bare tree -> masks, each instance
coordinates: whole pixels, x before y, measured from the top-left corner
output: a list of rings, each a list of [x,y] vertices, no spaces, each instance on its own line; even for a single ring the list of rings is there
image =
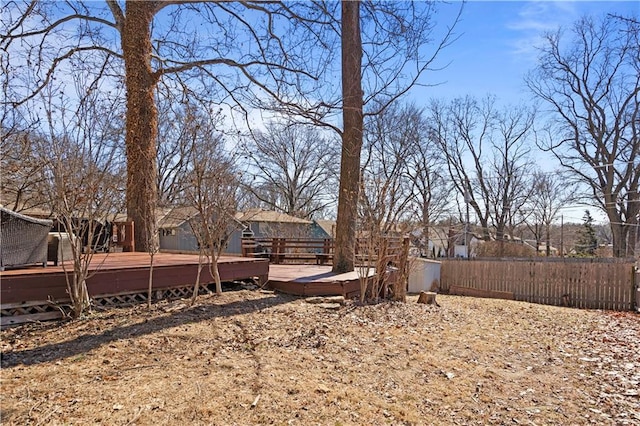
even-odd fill
[[[323,24],[332,30],[320,41],[329,50],[340,51],[342,61],[339,74],[342,84],[325,84],[318,88],[313,98],[304,98],[302,102],[258,103],[257,107],[274,110],[286,116],[296,117],[301,120],[332,129],[340,135],[342,142],[336,235],[336,245],[333,270],[337,272],[352,271],[354,266],[355,238],[359,189],[363,117],[380,113],[414,87],[425,84],[421,79],[426,73],[437,69],[434,64],[439,54],[457,38],[454,31],[459,15],[442,32],[437,35],[435,22],[436,2],[406,2],[342,1],[338,11],[338,3],[332,2],[321,3],[319,10],[323,11]],[[328,68],[324,76],[330,75],[334,69]]]
[[[124,63],[124,84],[127,89],[127,208],[129,215],[136,223],[136,248],[145,250],[153,219],[149,207],[157,201],[156,168],[157,111],[153,96],[159,82],[172,78],[182,85],[197,88],[191,92],[217,99],[246,112],[245,105],[259,104],[290,112],[343,133],[330,119],[341,109],[350,111],[354,118],[344,120],[342,180],[350,183],[341,189],[338,211],[339,233],[336,270],[353,270],[353,239],[358,186],[359,152],[361,145],[361,104],[382,96],[391,102],[419,83],[420,76],[430,70],[437,54],[453,40],[452,27],[448,28],[429,55],[425,47],[433,41],[434,2],[365,3],[365,44],[360,43],[360,3],[342,5],[345,13],[337,14],[335,3],[226,2],[124,1],[106,0],[107,7],[91,2],[47,2],[33,0],[21,6],[11,5],[3,23],[2,49],[22,51],[24,68],[18,71],[30,75],[26,91],[18,91],[8,100],[12,105],[24,102],[50,83],[74,58],[92,56],[96,80],[106,76],[123,77],[119,71]],[[355,66],[344,68],[343,88],[348,87],[347,96],[335,96],[337,84],[331,84],[339,35],[343,41],[356,43],[344,50]],[[200,18],[208,30],[220,38],[203,37],[190,22]],[[361,76],[363,52],[365,56],[366,94],[362,94]],[[71,31],[76,37],[57,37]],[[341,19],[347,24],[340,30]]]
[[[207,262],[210,274],[214,278],[217,295],[222,293],[221,279],[218,268],[218,261],[224,250],[229,236],[236,228],[235,214],[237,210],[237,201],[239,189],[238,171],[235,164],[237,160],[225,151],[224,142],[214,125],[210,124],[202,127],[193,127],[190,135],[192,140],[191,155],[188,160],[189,166],[189,180],[190,184],[185,190],[185,202],[194,210],[189,223],[198,243],[200,258],[198,273],[193,292],[192,303],[194,303],[198,294],[203,261]]]
[[[157,160],[158,164],[157,184],[159,197],[157,205],[167,207],[184,204],[184,190],[191,184],[188,180],[188,174],[194,146],[193,138],[200,130],[212,126],[217,127],[222,126],[223,118],[220,108],[207,102],[199,102],[182,97],[178,98],[173,94],[165,94],[163,98],[158,100],[162,120],[159,124]]]
[[[585,17],[575,23],[569,34],[561,30],[545,35],[537,68],[527,78],[527,84],[534,94],[550,107],[547,137],[540,142],[541,146],[555,156],[575,180],[587,188],[588,197],[608,216],[613,236],[614,257],[632,256],[635,248],[640,211],[640,196],[638,191],[640,176],[640,27],[637,20],[606,16],[600,19]]]
[[[127,212],[136,224],[135,246],[139,250],[146,250],[155,218],[149,207],[157,205],[157,112],[154,93],[160,81],[173,78],[202,97],[215,98],[246,113],[247,98],[256,96],[251,87],[259,88],[262,94],[280,101],[283,88],[301,93],[312,89],[332,52],[325,49],[326,54],[308,55],[313,47],[322,46],[321,38],[313,30],[324,31],[324,27],[316,21],[324,12],[306,4],[287,5],[279,2],[208,2],[109,0],[103,5],[93,2],[51,2],[32,0],[21,5],[13,3],[5,6],[1,44],[5,51],[19,52],[23,59],[11,71],[28,75],[25,90],[15,90],[7,102],[17,106],[34,97],[59,75],[69,72],[69,65],[80,57],[87,68],[95,70],[94,78],[115,77],[114,85],[125,82],[127,101],[126,142],[127,164]],[[218,35],[213,39],[198,32],[200,26],[188,25],[196,19],[201,20],[209,33]]]
[[[406,152],[405,160],[408,178],[413,188],[413,198],[411,202],[411,209],[420,233],[414,240],[414,245],[419,249],[422,256],[429,256],[428,251],[431,225],[444,218],[451,203],[451,186],[446,175],[446,161],[437,145],[429,136],[429,126],[423,109],[419,109],[414,105],[410,104],[396,111],[394,120],[406,126],[408,148]]]
[[[48,201],[43,195],[43,186],[48,183],[44,173],[44,164],[39,154],[39,147],[43,146],[42,136],[30,129],[20,130],[2,127],[0,138],[0,166],[3,176],[0,180],[0,202],[7,205],[11,210],[20,211],[34,208],[49,209]]]
[[[573,188],[564,177],[560,171],[548,172],[537,171],[533,175],[532,187],[528,198],[523,220],[528,228],[534,236],[537,250],[540,246],[544,237],[546,257],[551,255],[551,228],[553,224],[558,218],[559,213],[561,209],[574,200]]]
[[[279,123],[272,121],[266,125],[266,131],[256,131],[243,146],[243,154],[248,161],[244,188],[253,195],[259,206],[278,211],[301,218],[311,218],[326,211],[335,203],[335,187],[337,180],[338,145],[331,132],[328,136],[323,136],[318,128],[292,123]]]
[[[528,192],[526,178],[532,166],[528,158],[534,113],[524,108],[508,107],[501,111],[495,108],[495,97],[489,96],[481,102],[469,97],[455,99],[448,105],[441,102],[432,102],[429,111],[432,123],[431,135],[441,148],[446,158],[449,175],[458,193],[473,210],[483,230],[485,239],[489,239],[491,227],[496,231],[497,239],[503,240],[507,227],[513,226],[518,211],[524,204]]]
[[[398,111],[395,106],[379,114],[371,117],[367,120],[365,130],[365,140],[361,170],[362,180],[361,206],[366,206],[359,219],[367,223],[371,223],[385,234],[395,230],[396,225],[403,220],[407,222],[415,196],[414,184],[409,173],[407,160],[414,149],[415,129],[399,116]]]
[[[0,181],[0,203],[18,212],[29,209],[36,208],[50,211],[49,200],[44,197],[46,186],[48,182],[44,172],[44,163],[40,155],[39,147],[45,146],[43,130],[38,128],[43,118],[36,116],[33,108],[14,107],[2,101],[0,120],[0,167],[2,174]],[[11,78],[9,73],[13,72],[11,66],[11,56],[5,51],[0,56],[0,77],[2,93],[1,99],[8,99],[13,91],[9,84]]]
[[[177,202],[185,185],[185,180],[188,168],[188,159],[191,155],[187,129],[192,122],[189,112],[189,106],[183,103],[174,101],[174,99],[160,98],[158,102],[159,116],[163,118],[158,123],[157,159],[158,167],[157,179],[158,195],[158,206],[169,207]]]
[[[124,164],[119,161],[122,155],[119,120],[121,110],[117,104],[102,97],[94,90],[88,90],[80,74],[76,78],[76,94],[77,104],[69,98],[60,98],[57,91],[51,89],[41,92],[46,109],[44,118],[48,124],[49,134],[40,140],[44,142],[39,148],[39,158],[43,163],[44,173],[48,180],[44,193],[53,212],[54,218],[69,235],[73,263],[71,274],[67,273],[67,291],[71,300],[73,316],[79,317],[91,307],[86,283],[91,273],[89,267],[95,252],[95,242],[106,239],[107,225],[123,207],[123,200],[120,196],[124,185]],[[67,265],[63,263],[66,272]]]
[[[360,171],[360,158],[362,146],[363,131],[362,44],[360,22],[360,1],[351,2],[342,0],[341,28],[342,76],[342,97],[343,101],[342,116],[343,125],[340,176],[333,271],[340,273],[354,270],[356,246],[356,236],[357,206],[359,195]]]
[[[364,272],[361,286],[369,283],[369,267],[373,267],[377,273],[371,289],[361,287],[361,301],[368,292],[374,302],[381,295],[387,298],[389,289],[387,281],[387,244],[389,236],[402,236],[407,232],[407,228],[400,229],[401,222],[407,223],[412,209],[412,203],[416,197],[412,180],[409,174],[407,161],[413,148],[412,142],[415,137],[414,128],[400,118],[396,107],[392,106],[380,114],[371,117],[366,121],[358,216],[359,221],[360,249],[364,254]],[[395,299],[404,300],[407,277],[403,268],[392,290]]]
[[[508,106],[502,111],[497,112],[496,117],[495,130],[491,138],[493,157],[490,162],[489,172],[492,176],[487,199],[492,209],[492,218],[496,233],[496,238],[500,241],[504,241],[506,230],[511,238],[515,227],[520,224],[519,219],[519,213],[527,201],[529,194],[525,189],[530,186],[530,172],[535,167],[529,155],[533,144],[532,133],[535,114],[533,110],[523,107],[514,107]]]
[[[427,71],[439,53],[454,39],[451,26],[437,45],[432,56],[421,57],[421,50],[430,40],[432,32],[432,3],[427,3],[424,9],[413,8],[415,4],[391,6],[366,3],[364,8],[366,18],[364,32],[360,26],[360,2],[342,1],[342,61],[343,119],[341,175],[336,230],[336,245],[333,271],[338,272],[352,271],[355,251],[355,228],[356,218],[353,214],[358,202],[358,191],[360,152],[362,145],[363,105],[376,103],[377,108],[372,108],[370,114],[374,115],[380,113],[417,83],[421,75]],[[362,42],[361,34],[372,37]],[[405,72],[411,76],[407,79],[401,78]],[[366,79],[362,80],[363,64]]]
[[[150,228],[148,235],[149,240],[147,242],[146,246],[150,261],[149,262],[149,270],[147,296],[147,307],[150,311],[152,307],[153,284],[154,264],[156,254],[160,251],[159,232],[158,219],[156,213],[157,206],[154,204],[149,207],[149,211],[153,213],[154,220],[149,224]]]

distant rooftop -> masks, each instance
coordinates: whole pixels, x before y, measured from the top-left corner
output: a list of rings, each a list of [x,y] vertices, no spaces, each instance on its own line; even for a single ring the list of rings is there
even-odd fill
[[[243,222],[262,222],[285,223],[312,224],[312,221],[295,217],[284,213],[259,209],[250,209],[244,212],[238,212],[236,215],[236,219]]]
[[[181,225],[192,217],[197,215],[197,209],[188,206],[186,207],[160,208],[157,210],[158,218],[158,224],[159,228],[166,228],[168,229],[177,227]]]

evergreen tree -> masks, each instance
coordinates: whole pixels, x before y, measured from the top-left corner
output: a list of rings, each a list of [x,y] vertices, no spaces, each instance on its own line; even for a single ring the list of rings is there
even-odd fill
[[[575,248],[576,254],[583,256],[594,256],[598,243],[595,230],[593,226],[593,219],[589,211],[590,210],[585,210],[585,214],[583,217],[583,226],[579,233]]]

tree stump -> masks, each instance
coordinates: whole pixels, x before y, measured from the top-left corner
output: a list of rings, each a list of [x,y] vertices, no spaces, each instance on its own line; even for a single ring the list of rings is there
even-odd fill
[[[421,293],[420,291],[419,297],[417,303],[426,304],[433,305],[431,304],[437,305],[436,298],[436,294],[438,293],[432,292],[426,292],[422,291]]]

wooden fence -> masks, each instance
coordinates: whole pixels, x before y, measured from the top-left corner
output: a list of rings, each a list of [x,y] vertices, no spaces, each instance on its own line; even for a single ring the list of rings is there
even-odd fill
[[[623,311],[636,309],[636,285],[637,275],[634,269],[635,264],[633,259],[526,259],[520,260],[510,259],[482,260],[448,259],[442,261],[440,291],[444,293],[484,297],[502,298],[551,305],[593,309],[602,309]]]

